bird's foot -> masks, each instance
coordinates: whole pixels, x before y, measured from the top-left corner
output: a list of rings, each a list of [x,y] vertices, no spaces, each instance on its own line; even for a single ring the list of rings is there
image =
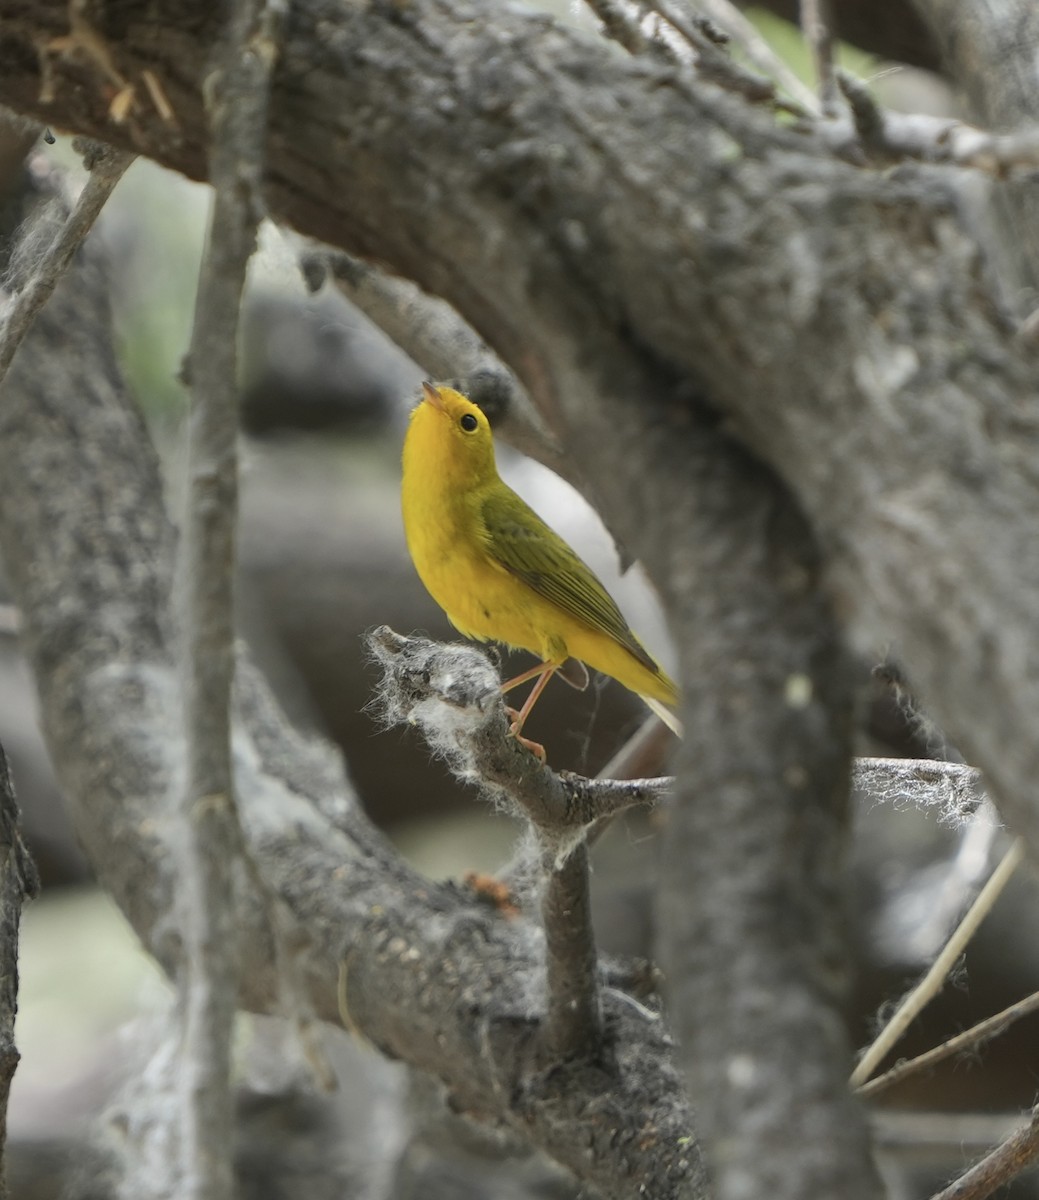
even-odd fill
[[[547,759],[547,755],[543,745],[532,740],[524,737],[519,733],[512,730],[513,735],[516,739],[518,743],[524,747],[537,757],[542,764],[546,763]]]
[[[505,711],[511,722],[509,732],[518,742],[532,753],[544,764],[547,760],[547,755],[543,745],[521,735],[520,714],[516,709],[506,706]]]

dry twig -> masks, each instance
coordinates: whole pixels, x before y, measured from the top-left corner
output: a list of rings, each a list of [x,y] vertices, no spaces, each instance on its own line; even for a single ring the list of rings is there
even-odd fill
[[[1027,1125],[1014,1133],[950,1185],[934,1195],[930,1200],[985,1200],[1000,1187],[1010,1182],[1039,1158],[1039,1104],[1031,1109],[1031,1119]]]
[[[813,92],[779,56],[744,13],[729,0],[699,0],[699,8],[738,44],[751,62],[761,71],[776,80],[796,102],[813,115],[819,111],[819,101]]]
[[[854,1088],[865,1083],[921,1010],[941,989],[955,963],[978,927],[990,911],[1023,857],[1024,845],[1020,839],[1016,839],[922,980],[905,999],[881,1033],[867,1049],[852,1074],[850,1082]]]
[[[90,174],[72,212],[44,249],[29,244],[28,253],[11,255],[15,263],[0,293],[0,383],[4,378],[21,341],[36,315],[53,292],[79,246],[90,230],[112,191],[133,159],[133,154],[88,142],[81,144]],[[23,233],[23,246],[36,240],[36,226],[29,226]]]
[[[323,249],[304,252],[299,263],[309,290],[317,292],[329,276],[342,295],[363,312],[435,380],[453,384],[481,405],[499,435],[518,449],[567,477],[572,475],[572,464],[515,376],[449,304],[420,290],[414,283],[389,275],[375,266],[345,253]]]
[[[823,118],[834,118],[839,114],[838,101],[839,93],[836,81],[834,65],[834,44],[827,12],[827,0],[800,0],[800,21],[803,35],[809,47],[815,68]]]
[[[647,7],[658,14],[694,52],[698,71],[702,77],[729,91],[739,94],[752,103],[774,103],[786,107],[778,98],[773,83],[767,78],[757,75],[733,62],[718,43],[718,38],[708,31],[707,22],[692,11],[686,0],[647,0]]]
[[[837,153],[846,153],[853,144],[871,159],[886,162],[914,160],[980,170],[998,177],[1014,172],[1032,172],[1039,169],[1039,129],[1033,126],[998,134],[952,119],[920,114],[897,113],[882,108],[862,81],[839,69],[835,74],[836,82],[848,103],[854,128],[853,142],[846,127],[823,133]]]
[[[241,0],[234,9],[208,99],[212,137],[210,176],[216,193],[201,273],[186,374],[191,390],[188,492],[184,544],[186,675],[184,700],[189,766],[183,813],[187,837],[183,879],[178,898],[183,912],[185,953],[180,978],[184,996],[183,1068],[180,1092],[180,1184],[183,1196],[220,1200],[231,1195],[232,1100],[230,1054],[239,983],[236,947],[234,864],[241,859],[243,842],[234,800],[231,758],[231,693],[234,670],[233,586],[237,510],[237,412],[236,345],[240,300],[263,209],[260,194],[266,133],[270,70],[276,57],[284,7],[280,0]]]
[[[950,1057],[969,1049],[975,1050],[1003,1032],[1018,1020],[1039,1010],[1039,992],[1035,992],[1024,999],[1013,1004],[926,1052],[906,1061],[899,1062],[883,1074],[870,1080],[857,1088],[858,1094],[865,1098],[873,1096],[902,1082],[907,1078],[930,1068]]]
[[[622,46],[632,55],[638,55],[646,52],[650,44],[640,28],[640,14],[636,6],[628,3],[624,0],[587,0],[588,7],[595,13],[601,23],[604,34]]]

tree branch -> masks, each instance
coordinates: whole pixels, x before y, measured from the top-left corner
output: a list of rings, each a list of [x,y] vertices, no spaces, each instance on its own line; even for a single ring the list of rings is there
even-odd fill
[[[511,736],[499,679],[485,652],[470,644],[444,644],[413,636],[405,638],[383,625],[368,634],[368,646],[384,673],[379,688],[379,707],[388,725],[405,724],[417,726],[437,756],[445,758],[460,780],[477,780],[495,804],[530,822],[551,859],[562,862],[596,821],[635,806],[656,804],[671,788],[671,779],[590,779],[565,771],[556,773]]]
[[[107,147],[88,143],[80,146],[89,172],[86,184],[72,212],[59,228],[51,230],[48,215],[41,215],[41,221],[23,228],[20,244],[7,254],[7,265],[0,294],[0,384],[4,378],[22,340],[36,315],[47,301],[81,243],[89,232],[112,191],[133,159],[134,155]]]
[[[867,1081],[915,1018],[944,985],[965,947],[1004,889],[1023,857],[1023,843],[1016,839],[1001,861],[920,982],[905,999],[857,1064],[850,1081],[852,1087],[859,1087]]]
[[[273,97],[269,194],[274,212],[302,230],[384,262],[450,303],[512,368],[589,483],[589,496],[659,585],[682,653],[688,742],[667,865],[669,923],[694,926],[668,948],[695,1097],[724,1195],[738,1190],[743,1165],[778,1198],[870,1189],[861,1115],[842,1097],[848,1055],[834,1016],[842,948],[834,929],[849,706],[839,634],[863,646],[896,642],[911,678],[950,735],[985,772],[1005,816],[1038,852],[1039,814],[1030,796],[1039,761],[1030,715],[1039,707],[1039,664],[1029,655],[1039,588],[1031,521],[1039,499],[1039,431],[1031,354],[993,296],[949,174],[911,166],[881,174],[836,160],[817,129],[778,127],[767,112],[664,62],[630,58],[541,16],[506,7],[479,21],[469,0],[417,0],[406,7],[296,5]],[[65,3],[0,1],[0,97],[24,111],[135,143],[195,177],[205,170],[198,63],[215,18],[198,0],[179,10],[160,46],[123,20],[118,48],[125,77],[145,62],[161,73],[182,124],[179,141],[147,113],[116,130],[82,69],[57,63],[52,105],[41,102],[33,46],[64,31]],[[754,945],[753,988],[725,946]]]
[[[438,1077],[458,1110],[500,1121],[612,1200],[646,1194],[666,1200],[699,1200],[705,1193],[700,1155],[662,1021],[611,992],[604,996],[604,1026],[614,1051],[610,1069],[581,1061],[545,1069],[542,1056],[544,949],[530,925],[497,917],[467,889],[433,883],[412,871],[365,820],[346,782],[338,754],[291,731],[248,660],[236,668],[235,781],[243,832],[263,876],[298,922],[300,982],[319,1018],[337,1021],[339,964],[347,964],[350,1021],[381,1051]],[[168,718],[179,697],[169,618],[173,534],[163,510],[158,467],[141,420],[122,392],[108,338],[105,281],[95,249],[88,243],[28,335],[4,385],[0,414],[0,548],[23,619],[22,635],[40,687],[43,725],[80,837],[102,880],[161,964],[175,968],[180,949],[168,919],[176,885],[176,839],[167,798],[178,785],[185,743]],[[264,899],[243,886],[235,911],[243,1006],[277,1012],[280,996]],[[82,355],[53,355],[55,339],[77,328]]]
[[[892,112],[881,108],[866,85],[849,73],[837,70],[836,80],[849,105],[859,144],[871,159],[886,162],[901,162],[913,159],[931,163],[948,164],[984,171],[999,178],[1030,175],[1039,165],[1039,127],[1033,125],[1012,133],[993,133],[951,118]],[[842,149],[844,135],[835,130],[829,139],[838,151]]]
[[[912,7],[928,29],[939,52],[943,69],[965,94],[975,120],[998,134],[1023,135],[1034,143],[1039,116],[1037,98],[1039,71],[1033,50],[1039,38],[1039,10],[1027,0],[961,6],[951,0],[912,0]],[[1039,308],[1039,207],[1035,195],[1034,179],[1026,176],[1009,182],[993,197],[999,218],[993,240],[1005,304],[1022,316]]]
[[[511,371],[500,361],[467,323],[446,302],[425,294],[412,283],[386,274],[375,266],[343,253],[323,249],[307,251],[301,258],[301,268],[310,291],[318,291],[329,274],[338,290],[367,316],[428,373],[429,378],[458,387],[478,403],[488,415],[497,436],[567,478],[573,474],[573,465],[560,451],[559,444]]]
[[[834,160],[821,137],[775,126],[767,114],[642,58],[632,60],[533,14],[496,9],[494,22],[472,22],[462,0],[414,4],[406,22],[387,21],[380,7],[330,11],[323,1],[294,9],[272,103],[271,210],[304,231],[387,263],[452,304],[517,374],[588,480],[592,500],[666,591],[656,537],[629,498],[641,487],[652,512],[672,510],[689,477],[677,471],[647,476],[641,451],[607,467],[600,447],[617,427],[616,404],[653,396],[652,411],[695,425],[703,416],[693,399],[707,396],[738,436],[786,480],[830,559],[825,580],[858,644],[897,643],[908,672],[949,735],[986,771],[1005,816],[1032,846],[1039,846],[1039,813],[1027,798],[1039,755],[1023,716],[1039,705],[1039,669],[1012,649],[1027,642],[1039,593],[1028,525],[1019,515],[1036,509],[1039,432],[1029,354],[988,288],[973,235],[957,215],[954,191],[929,167],[880,176]],[[157,158],[195,177],[204,173],[200,63],[214,17],[199,1],[180,12],[163,47],[139,44],[133,23],[123,25],[124,76],[145,59],[161,76],[182,125],[176,140],[156,114],[113,129],[105,106],[61,63],[52,104],[41,103],[33,46],[65,31],[63,0],[25,6],[0,0],[0,99],[36,117],[146,146]],[[434,182],[412,151],[420,142],[438,163]],[[920,474],[920,463],[963,464]],[[399,86],[384,87],[388,63]],[[697,382],[672,391],[676,377]]]
[[[699,0],[699,5],[706,15],[731,37],[757,69],[774,78],[797,103],[809,114],[816,114],[819,110],[819,102],[813,92],[775,51],[753,22],[749,20],[731,0]]]
[[[35,866],[22,840],[19,828],[20,816],[14,794],[5,753],[0,745],[0,1199],[7,1200],[8,1192],[5,1164],[8,1102],[11,1084],[19,1061],[14,1035],[18,996],[18,945],[21,911],[26,901],[37,896],[40,884]]]
[[[934,1195],[930,1200],[985,1200],[999,1188],[1011,1181],[1039,1158],[1039,1106],[1032,1108],[1031,1119],[1027,1126],[1013,1134],[953,1183]]]
[[[927,760],[865,757],[856,759],[853,766],[852,786],[860,798],[871,803],[911,804],[915,806],[939,809],[942,820],[964,821],[981,806],[986,797],[982,775],[976,768],[957,763]]]
[[[227,1200],[232,1194],[233,1096],[231,1077],[232,1035],[239,989],[234,866],[241,860],[243,843],[234,796],[231,745],[231,701],[234,665],[234,581],[237,513],[237,348],[239,305],[263,207],[261,195],[271,70],[276,59],[284,8],[280,0],[236,0],[207,92],[212,134],[211,174],[215,195],[196,301],[193,331],[185,372],[190,384],[189,477],[184,537],[187,779],[181,810],[185,834],[184,875],[177,894],[183,918],[184,962],[178,980],[183,990],[183,1065],[178,1088],[180,1131],[179,1189],[189,1198]]]
[[[577,1058],[601,1060],[607,1057],[599,979],[599,964],[591,913],[588,848],[583,840],[561,861],[545,852],[543,859],[544,880],[541,913],[545,937],[546,967],[546,1016],[544,1032],[545,1064]]]
[[[413,637],[404,638],[383,626],[369,635],[368,644],[384,670],[379,699],[389,721],[417,725],[436,753],[446,758],[460,780],[477,780],[494,801],[529,822],[537,839],[547,978],[543,1052],[545,1064],[576,1059],[602,1059],[606,1054],[599,988],[599,966],[591,917],[586,837],[596,823],[636,804],[651,804],[664,795],[670,780],[591,780],[567,772],[555,773],[510,736],[499,679],[482,652],[469,645],[444,645]]]
[[[822,115],[832,119],[838,115],[838,92],[834,67],[834,41],[830,26],[830,15],[827,0],[800,0],[800,22],[803,35],[809,47],[814,64]]]
[[[998,1013],[974,1025],[937,1046],[909,1060],[899,1062],[881,1075],[869,1080],[858,1087],[858,1094],[865,1098],[870,1097],[897,1085],[907,1078],[927,1070],[948,1058],[967,1050],[975,1051],[988,1042],[1002,1033],[1018,1020],[1039,1010],[1039,992],[1035,992]]]

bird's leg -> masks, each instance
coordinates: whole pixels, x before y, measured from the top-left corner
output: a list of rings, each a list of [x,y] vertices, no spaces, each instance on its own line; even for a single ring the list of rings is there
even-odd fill
[[[501,686],[502,693],[506,693],[537,675],[541,674],[546,668],[545,662],[539,662],[533,667],[505,682]]]
[[[546,758],[544,747],[537,742],[521,737],[521,730],[535,703],[550,679],[559,668],[559,664],[543,664],[502,686],[503,691],[522,682],[539,672],[538,678],[518,713],[511,709],[507,710],[514,719],[509,731],[523,745],[544,762]]]

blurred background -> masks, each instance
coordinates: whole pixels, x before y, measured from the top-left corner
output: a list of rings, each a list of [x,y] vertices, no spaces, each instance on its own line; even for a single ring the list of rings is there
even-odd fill
[[[297,265],[301,246],[293,236],[267,225],[251,273],[242,339],[242,486],[238,599],[240,629],[294,722],[337,743],[368,812],[422,870],[437,878],[498,869],[510,856],[517,828],[444,773],[410,731],[383,731],[369,709],[374,675],[361,645],[364,631],[380,623],[445,639],[456,636],[417,579],[406,553],[399,511],[399,459],[404,427],[424,372],[330,286],[308,295]],[[84,1137],[128,1070],[141,1069],[141,1015],[168,1002],[168,989],[109,900],[95,887],[63,812],[61,797],[35,722],[33,685],[17,646],[17,614],[5,603],[0,575],[0,730],[45,891],[24,915],[18,1044],[23,1058],[14,1082],[9,1121],[13,1196],[38,1200],[59,1196],[69,1183],[68,1147]],[[110,248],[121,361],[162,453],[173,514],[182,491],[185,398],[176,376],[187,344],[209,192],[140,160],[129,171],[104,214],[99,232]],[[911,984],[946,925],[934,915],[955,910],[1007,843],[984,814],[968,825],[944,822],[934,813],[880,804],[857,814],[852,912],[860,962],[849,1022],[856,1043],[867,1041],[879,1005]],[[946,1065],[877,1101],[884,1169],[893,1197],[925,1196],[1007,1131],[1037,1092],[1039,1023],[1031,1017],[971,1061]],[[1030,932],[1039,916],[1035,884],[1022,869],[971,947],[964,968],[898,1051],[914,1054],[1039,988],[1039,960]],[[501,474],[590,562],[658,658],[674,661],[658,608],[637,566],[621,576],[612,540],[582,498],[547,470],[499,446]],[[546,744],[552,765],[594,774],[645,715],[640,702],[614,683],[597,678],[585,694],[552,684],[528,724],[528,735]],[[650,954],[655,822],[637,815],[617,824],[598,846],[593,895],[603,944],[608,953]],[[864,665],[861,753],[921,757],[956,755],[904,701],[886,674]],[[884,103],[912,111],[953,112],[953,99],[938,77],[843,52],[851,69],[871,81]],[[248,1114],[262,1132],[271,1115],[261,1098],[270,1092],[272,1023],[252,1022],[243,1036],[243,1076],[250,1079]],[[452,1195],[428,1129],[414,1137],[392,1195]],[[329,1032],[330,1052],[390,1105],[408,1090],[399,1068],[363,1059],[345,1033]],[[758,28],[805,79],[809,74],[799,32],[770,15],[751,11]],[[568,1185],[543,1169],[527,1190],[493,1195],[571,1195]],[[373,1109],[358,1110],[356,1088],[338,1101],[342,1119],[370,1128]],[[300,1179],[272,1192],[269,1181],[249,1195],[314,1195]],[[51,152],[76,177],[79,162],[61,137]],[[1012,1193],[1020,1197],[1039,1194],[1027,1178]],[[256,1169],[259,1140],[242,1155]],[[585,19],[567,7],[563,19]]]

